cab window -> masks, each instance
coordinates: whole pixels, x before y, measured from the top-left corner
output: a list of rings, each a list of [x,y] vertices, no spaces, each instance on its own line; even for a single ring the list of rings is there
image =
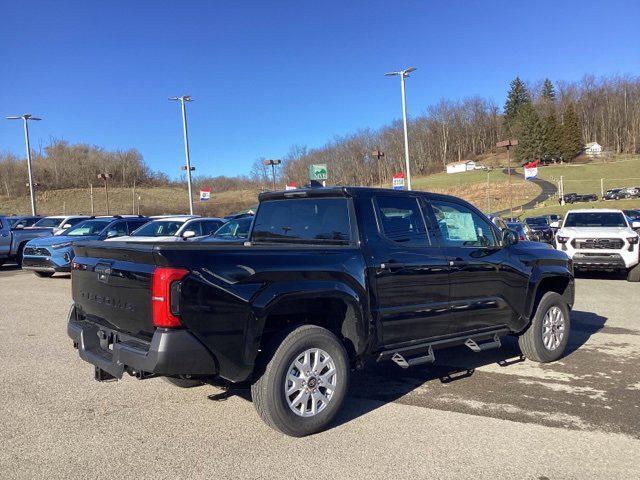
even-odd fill
[[[424,220],[417,198],[410,196],[402,196],[384,195],[375,198],[376,211],[379,221],[380,232],[388,239],[394,242],[414,246],[428,246],[430,244]]]
[[[432,201],[431,206],[437,222],[438,227],[440,231],[444,246],[465,247],[492,247],[498,245],[496,237],[489,221],[470,209],[462,205],[440,201]]]

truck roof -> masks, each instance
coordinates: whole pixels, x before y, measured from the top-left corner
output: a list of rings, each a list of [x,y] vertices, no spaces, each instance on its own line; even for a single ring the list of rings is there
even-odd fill
[[[259,201],[294,198],[309,198],[342,196],[347,197],[356,197],[362,195],[370,195],[376,193],[383,193],[402,194],[417,193],[435,198],[440,198],[444,199],[451,198],[457,198],[448,195],[432,193],[426,191],[414,190],[410,192],[405,190],[397,190],[386,188],[365,187],[343,186],[331,186],[333,187],[308,188],[292,190],[264,192],[258,195]]]
[[[571,213],[623,213],[622,210],[618,209],[590,209],[586,208],[588,209],[579,209],[571,210],[567,212],[567,215]]]

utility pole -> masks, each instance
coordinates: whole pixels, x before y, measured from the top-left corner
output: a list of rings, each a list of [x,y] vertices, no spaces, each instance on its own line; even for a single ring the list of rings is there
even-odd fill
[[[378,177],[379,177],[380,185],[382,188],[383,182],[381,171],[381,159],[385,157],[385,153],[377,149],[372,152],[372,155],[377,158]]]
[[[135,179],[134,181],[132,191],[132,214],[135,215],[135,201],[136,197],[135,188]]]
[[[384,73],[387,76],[399,76],[401,80],[401,86],[402,108],[403,117],[404,137],[406,178],[407,182],[407,190],[411,190],[411,178],[410,165],[409,152],[408,137],[407,116],[405,85],[405,78],[409,76],[409,74],[417,69],[416,67],[410,67],[401,71]]]
[[[511,139],[509,140],[501,141],[496,143],[496,147],[506,147],[507,151],[508,169],[508,189],[509,203],[510,217],[513,218],[513,199],[512,182],[511,159],[510,151],[511,147],[518,145],[518,139]]]
[[[106,215],[110,215],[109,203],[108,188],[108,180],[114,176],[110,173],[100,173],[97,177],[104,180],[105,193],[106,205]]]
[[[32,167],[30,143],[28,122],[29,120],[40,121],[42,118],[31,116],[33,115],[27,113],[20,116],[10,116],[5,118],[12,120],[22,119],[24,124],[24,130],[26,150],[28,177],[28,183],[30,195],[32,215],[36,216],[36,204],[35,189],[36,185],[33,180]]]
[[[276,183],[275,166],[281,164],[281,160],[277,159],[266,159],[268,160],[263,160],[263,165],[268,166],[270,165],[272,170],[272,190],[275,191],[276,189]]]
[[[181,169],[186,171],[187,177],[190,215],[193,215],[194,211],[193,207],[192,184],[192,172],[196,168],[191,166],[190,159],[190,155],[188,139],[188,135],[186,111],[186,102],[191,102],[193,100],[190,95],[185,95],[178,97],[170,97],[169,100],[180,101],[181,105],[181,109],[183,126],[183,133],[186,165],[181,167]]]
[[[91,214],[93,217],[94,213],[94,202],[93,187],[91,182],[90,184],[90,200]]]

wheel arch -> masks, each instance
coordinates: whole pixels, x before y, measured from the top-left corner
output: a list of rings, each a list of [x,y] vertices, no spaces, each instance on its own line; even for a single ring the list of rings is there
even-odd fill
[[[260,327],[256,340],[256,350],[265,346],[274,338],[283,331],[291,329],[301,325],[315,325],[323,327],[335,334],[343,343],[351,360],[355,361],[363,356],[367,351],[370,334],[370,323],[363,307],[363,297],[344,283],[332,283],[328,285],[317,285],[303,291],[283,291],[265,303],[264,307],[255,312]]]

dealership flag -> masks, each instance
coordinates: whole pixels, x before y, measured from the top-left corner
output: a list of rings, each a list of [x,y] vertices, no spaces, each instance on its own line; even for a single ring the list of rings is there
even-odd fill
[[[538,171],[537,167],[537,163],[536,161],[525,164],[524,168],[525,176],[525,180],[530,180],[537,177]]]
[[[211,188],[200,189],[200,201],[202,202],[210,200],[211,192]]]

